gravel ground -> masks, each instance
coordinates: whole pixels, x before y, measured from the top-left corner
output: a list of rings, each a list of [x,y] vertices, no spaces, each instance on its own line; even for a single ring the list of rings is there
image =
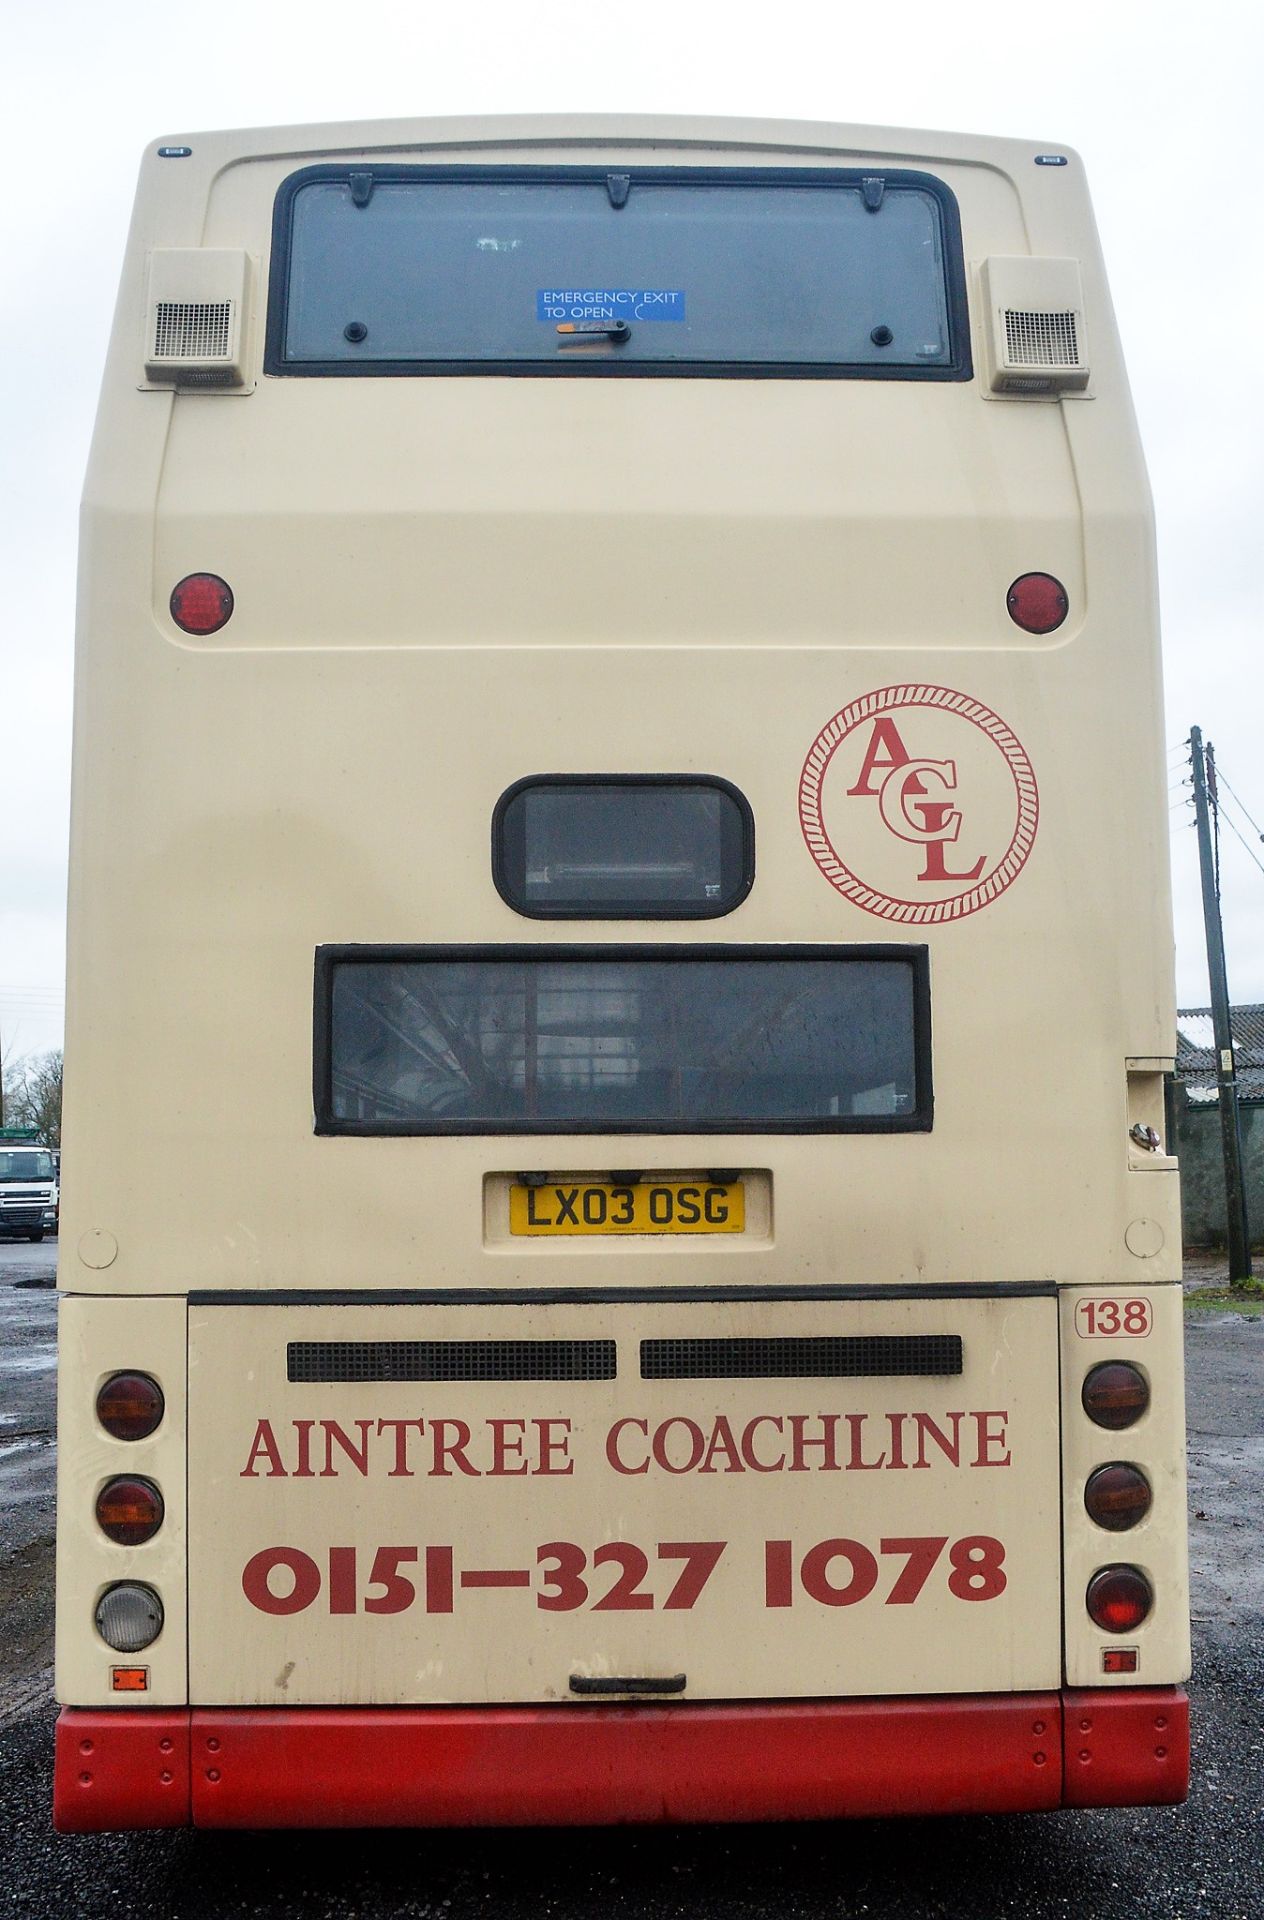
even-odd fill
[[[0,1246],[0,1591],[8,1709],[18,1675],[34,1690],[0,1734],[0,1914],[158,1920],[227,1920],[230,1915],[339,1916],[341,1920],[541,1916],[721,1916],[751,1920],[993,1920],[1091,1915],[1094,1920],[1261,1920],[1264,1910],[1264,1403],[1264,1322],[1216,1312],[1189,1317],[1188,1357],[1195,1646],[1194,1790],[1185,1808],[806,1826],[402,1834],[170,1834],[53,1836],[48,1823],[51,1720],[42,1669],[51,1603],[51,1293],[13,1283],[50,1274],[56,1247]]]

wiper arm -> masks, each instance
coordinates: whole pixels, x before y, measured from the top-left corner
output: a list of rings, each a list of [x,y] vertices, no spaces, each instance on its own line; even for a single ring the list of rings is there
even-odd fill
[[[623,344],[631,338],[631,328],[624,320],[608,321],[589,321],[558,324],[556,330],[559,335],[568,336],[559,341],[560,346],[582,345],[595,338],[607,340],[613,344]]]

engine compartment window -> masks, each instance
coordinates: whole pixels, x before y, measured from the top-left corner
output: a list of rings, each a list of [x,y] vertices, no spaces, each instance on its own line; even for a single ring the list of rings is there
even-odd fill
[[[878,175],[811,167],[773,169],[316,166],[294,174],[281,187],[275,210],[267,369],[271,373],[375,374],[477,371],[584,373],[785,372],[904,378],[970,377],[960,236],[955,199],[941,180],[902,169]]]
[[[317,950],[315,1098],[317,1132],[344,1134],[820,1132],[927,1130],[931,1123],[929,979],[925,947],[638,947],[330,947]]]
[[[754,872],[754,830],[750,806],[731,783],[710,777],[545,775],[519,781],[503,795],[493,815],[493,879],[503,898],[520,914],[540,918],[691,918],[719,916],[732,911],[749,892]]]

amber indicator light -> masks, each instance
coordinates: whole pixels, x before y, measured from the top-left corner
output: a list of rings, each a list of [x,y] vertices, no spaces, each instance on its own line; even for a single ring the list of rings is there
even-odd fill
[[[131,1441],[146,1438],[156,1430],[163,1418],[164,1402],[162,1391],[152,1378],[141,1373],[119,1372],[106,1380],[98,1392],[96,1403],[97,1418],[105,1431],[115,1438]]]
[[[1046,634],[1058,628],[1066,618],[1069,608],[1069,600],[1065,589],[1055,577],[1040,571],[1019,576],[1008,589],[1006,603],[1011,619],[1024,630],[1036,634]]]
[[[106,1536],[117,1544],[131,1546],[144,1544],[156,1534],[162,1525],[164,1514],[162,1498],[154,1484],[140,1478],[118,1477],[107,1482],[96,1498],[96,1518]]]
[[[1149,1512],[1152,1501],[1151,1488],[1143,1473],[1136,1467],[1126,1463],[1112,1463],[1099,1468],[1091,1474],[1086,1484],[1084,1497],[1086,1510],[1095,1524],[1109,1531],[1124,1531],[1136,1525]]]
[[[1149,1384],[1140,1370],[1128,1361],[1103,1362],[1092,1368],[1084,1380],[1081,1396],[1084,1411],[1098,1426],[1112,1430],[1121,1430],[1132,1426],[1148,1409],[1150,1402]]]
[[[234,597],[229,585],[219,576],[209,573],[197,573],[185,577],[173,589],[170,599],[170,611],[175,624],[187,633],[202,636],[221,630],[233,613]]]
[[[116,1692],[147,1692],[149,1671],[147,1667],[124,1667],[116,1666],[111,1668],[111,1691]]]
[[[1137,1568],[1125,1566],[1103,1568],[1090,1579],[1086,1594],[1086,1608],[1094,1623],[1103,1630],[1114,1633],[1131,1632],[1146,1619],[1153,1606],[1153,1591],[1147,1579]]]

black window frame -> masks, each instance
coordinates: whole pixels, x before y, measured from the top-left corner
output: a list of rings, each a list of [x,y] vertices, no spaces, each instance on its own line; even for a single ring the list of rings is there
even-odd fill
[[[686,920],[720,918],[736,910],[748,896],[755,880],[755,828],[753,811],[743,792],[723,776],[692,774],[579,774],[546,773],[523,776],[503,792],[493,810],[491,829],[492,879],[500,896],[514,912],[525,918],[541,920]],[[512,802],[526,790],[543,787],[566,787],[600,789],[648,787],[660,786],[718,790],[736,805],[741,824],[742,841],[740,869],[735,890],[718,904],[703,902],[664,902],[635,907],[594,903],[573,907],[531,905],[513,889],[513,864],[509,858],[505,819]]]
[[[305,186],[326,180],[351,185],[353,175],[370,181],[370,187],[425,181],[448,184],[601,183],[609,179],[612,166],[472,165],[379,165],[366,162],[311,165],[283,180],[274,201],[264,361],[264,374],[282,378],[443,377],[837,379],[961,382],[973,379],[966,278],[960,218],[956,197],[944,180],[923,171],[900,168],[843,169],[816,167],[618,167],[633,185],[848,187],[861,190],[867,180],[880,179],[886,187],[924,191],[937,202],[940,220],[949,347],[948,360],[935,366],[781,361],[641,361],[615,359],[503,360],[288,360],[285,355],[294,199]]]
[[[497,1137],[510,1140],[533,1136],[600,1138],[623,1136],[687,1136],[881,1134],[925,1133],[934,1128],[929,947],[920,943],[740,944],[718,943],[341,943],[321,945],[315,950],[313,1044],[314,1132],[320,1136],[375,1138],[398,1137]],[[853,1114],[778,1121],[635,1121],[598,1126],[550,1117],[516,1127],[476,1120],[380,1122],[341,1118],[333,1110],[332,1021],[334,974],[341,963],[516,963],[533,960],[547,964],[589,960],[618,962],[655,961],[703,962],[902,961],[912,968],[915,1105],[909,1113],[890,1115]]]

